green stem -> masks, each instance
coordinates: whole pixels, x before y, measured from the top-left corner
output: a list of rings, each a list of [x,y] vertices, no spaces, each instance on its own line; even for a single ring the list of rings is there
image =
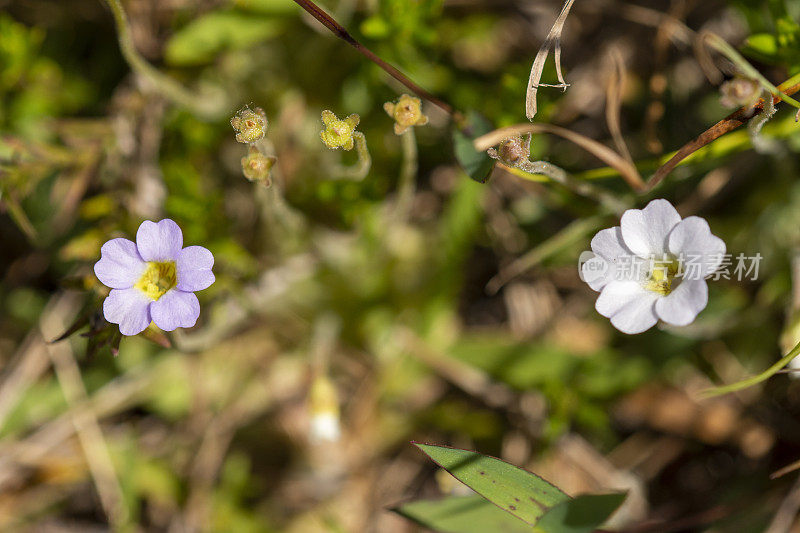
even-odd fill
[[[416,188],[416,180],[418,168],[418,154],[414,128],[410,127],[401,135],[402,151],[402,163],[398,188],[396,209],[397,217],[402,220],[407,218],[412,205]]]
[[[757,81],[768,91],[773,95],[788,103],[796,108],[800,109],[800,103],[784,93],[778,88],[770,82],[729,44],[722,38],[714,34],[707,34],[706,38],[711,45],[719,52],[725,56],[739,68],[743,74]]]
[[[158,92],[175,103],[194,112],[199,115],[210,118],[218,118],[224,111],[227,106],[216,99],[203,98],[190,92],[179,83],[163,74],[146,61],[137,51],[132,37],[128,20],[120,0],[104,0],[111,10],[115,21],[121,53],[133,71],[149,81]]]
[[[745,389],[767,380],[777,373],[796,357],[800,354],[800,343],[798,343],[790,352],[769,368],[760,374],[732,384],[708,389],[702,392],[702,398],[709,398],[723,395]]]
[[[563,185],[578,194],[596,201],[613,213],[621,214],[631,206],[620,200],[602,189],[584,181],[576,179],[560,167],[548,162],[542,161],[529,162],[522,164],[519,169],[508,170],[525,179],[530,179],[535,176],[542,175],[546,176],[552,180]]]
[[[340,178],[351,179],[357,181],[363,180],[368,174],[371,168],[372,159],[367,146],[365,134],[357,131],[353,133],[353,137],[358,160],[352,167],[341,167],[336,170],[336,176]]]

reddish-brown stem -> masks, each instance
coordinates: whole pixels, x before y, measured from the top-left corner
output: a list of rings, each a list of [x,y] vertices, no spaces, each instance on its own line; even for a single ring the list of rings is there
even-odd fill
[[[656,171],[648,181],[646,190],[651,190],[656,186],[684,159],[696,151],[720,137],[744,124],[752,117],[763,110],[764,101],[762,98],[754,107],[739,109],[711,127],[693,140],[681,147],[678,152]],[[782,92],[788,96],[800,91],[800,83],[785,89],[781,88]],[[781,97],[775,96],[773,100],[774,105],[781,101]]]
[[[412,81],[395,67],[383,60],[351,36],[348,31],[311,0],[293,0],[338,37],[352,46],[363,55],[413,92],[420,97],[439,107],[454,118],[458,122],[462,115],[450,105],[427,91]]]

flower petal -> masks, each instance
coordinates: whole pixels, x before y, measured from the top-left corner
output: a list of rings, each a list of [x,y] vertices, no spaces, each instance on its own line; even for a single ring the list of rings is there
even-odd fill
[[[723,240],[713,235],[706,220],[692,215],[683,220],[674,227],[668,238],[669,251],[682,259],[684,263],[685,277],[695,279],[702,279],[711,274],[719,268],[726,250],[726,246]],[[689,270],[691,263],[697,264],[697,272],[692,274]]]
[[[191,292],[184,292],[176,289],[172,289],[165,294],[151,305],[151,313],[153,321],[158,327],[165,331],[172,331],[179,327],[190,327],[194,326],[199,316],[200,310],[199,302],[196,296]]]
[[[120,333],[127,336],[135,335],[147,328],[151,321],[150,308],[152,301],[139,290],[134,288],[126,289],[113,289],[103,303],[103,312],[107,322],[118,324]]]
[[[137,230],[136,242],[140,256],[146,261],[167,261],[176,260],[183,244],[182,232],[178,225],[171,219],[164,219],[156,223],[149,221],[144,221]]]
[[[654,310],[654,306],[659,296],[654,292],[644,289],[638,281],[613,281],[604,287],[596,303],[596,309],[602,315],[610,318],[613,325],[623,333],[631,334],[642,333],[657,323],[657,317]]]
[[[652,201],[642,210],[631,209],[625,212],[621,218],[621,232],[625,245],[639,257],[648,258],[653,255],[660,255],[668,251],[667,239],[670,232],[681,220],[680,216],[672,205],[667,200],[657,199]]]
[[[609,274],[610,267],[607,261],[602,257],[592,254],[591,258],[581,263],[581,279],[589,285],[592,290],[599,292],[610,282],[612,278]]]
[[[191,246],[181,250],[177,259],[177,288],[182,291],[190,292],[202,290],[207,288],[214,283],[215,279],[212,269],[214,262],[214,258],[211,252],[205,248],[200,246]]]
[[[618,275],[620,269],[624,269],[626,265],[630,265],[634,255],[624,244],[620,227],[615,227],[602,230],[595,235],[591,242],[591,248],[596,257],[583,262],[582,267],[582,279],[588,283],[593,290],[600,291],[609,281],[622,279]]]
[[[706,307],[708,300],[708,287],[705,279],[684,279],[669,295],[659,298],[655,304],[656,315],[666,323],[678,326],[684,326],[693,322],[698,314]]]
[[[144,272],[146,265],[139,254],[135,243],[127,239],[117,238],[108,241],[101,247],[101,259],[94,266],[94,271],[98,279],[105,285],[113,289],[124,289],[132,287]]]
[[[632,253],[623,240],[620,226],[618,226],[602,230],[595,235],[591,242],[591,248],[594,253],[601,256],[610,261],[622,256],[630,255]]]

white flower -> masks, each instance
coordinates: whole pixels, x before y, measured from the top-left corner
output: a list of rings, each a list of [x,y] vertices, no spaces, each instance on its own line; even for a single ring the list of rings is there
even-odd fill
[[[311,419],[310,434],[310,438],[314,443],[325,442],[338,442],[341,436],[341,431],[340,420],[337,413],[329,412],[321,412],[323,413],[314,414]]]
[[[705,278],[714,273],[720,265],[726,252],[725,242],[711,234],[708,223],[700,217],[692,216],[682,220],[673,206],[665,199],[652,200],[643,210],[633,209],[622,214],[620,226],[602,230],[590,241],[594,258],[581,264],[581,276],[593,290],[601,292],[595,307],[600,314],[609,318],[616,329],[629,334],[641,333],[655,325],[659,319],[669,324],[683,326],[690,324],[707,305],[708,290]]]

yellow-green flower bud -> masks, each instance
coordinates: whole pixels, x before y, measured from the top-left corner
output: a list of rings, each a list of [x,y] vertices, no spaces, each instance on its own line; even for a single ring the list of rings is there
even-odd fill
[[[325,129],[320,134],[323,143],[330,149],[335,149],[342,148],[346,150],[351,150],[354,146],[354,137],[355,129],[360,121],[359,115],[353,114],[341,120],[332,112],[328,110],[323,110],[321,117]]]
[[[241,163],[243,174],[248,180],[260,183],[267,187],[271,184],[270,175],[270,170],[276,161],[275,157],[263,155],[256,147],[251,146],[248,155],[241,159]]]
[[[422,113],[421,100],[403,93],[396,103],[388,102],[384,103],[384,109],[390,117],[395,120],[394,130],[397,135],[402,135],[409,127],[424,125],[428,123],[428,117]]]
[[[231,125],[236,132],[236,140],[241,143],[252,144],[264,138],[266,134],[268,126],[268,121],[265,112],[260,108],[256,108],[252,111],[249,107],[245,107],[236,113],[236,114],[231,120]]]
[[[751,107],[756,104],[762,93],[762,89],[759,83],[755,80],[748,78],[740,77],[736,77],[727,81],[720,86],[720,91],[721,95],[720,102],[724,107],[732,108]]]

